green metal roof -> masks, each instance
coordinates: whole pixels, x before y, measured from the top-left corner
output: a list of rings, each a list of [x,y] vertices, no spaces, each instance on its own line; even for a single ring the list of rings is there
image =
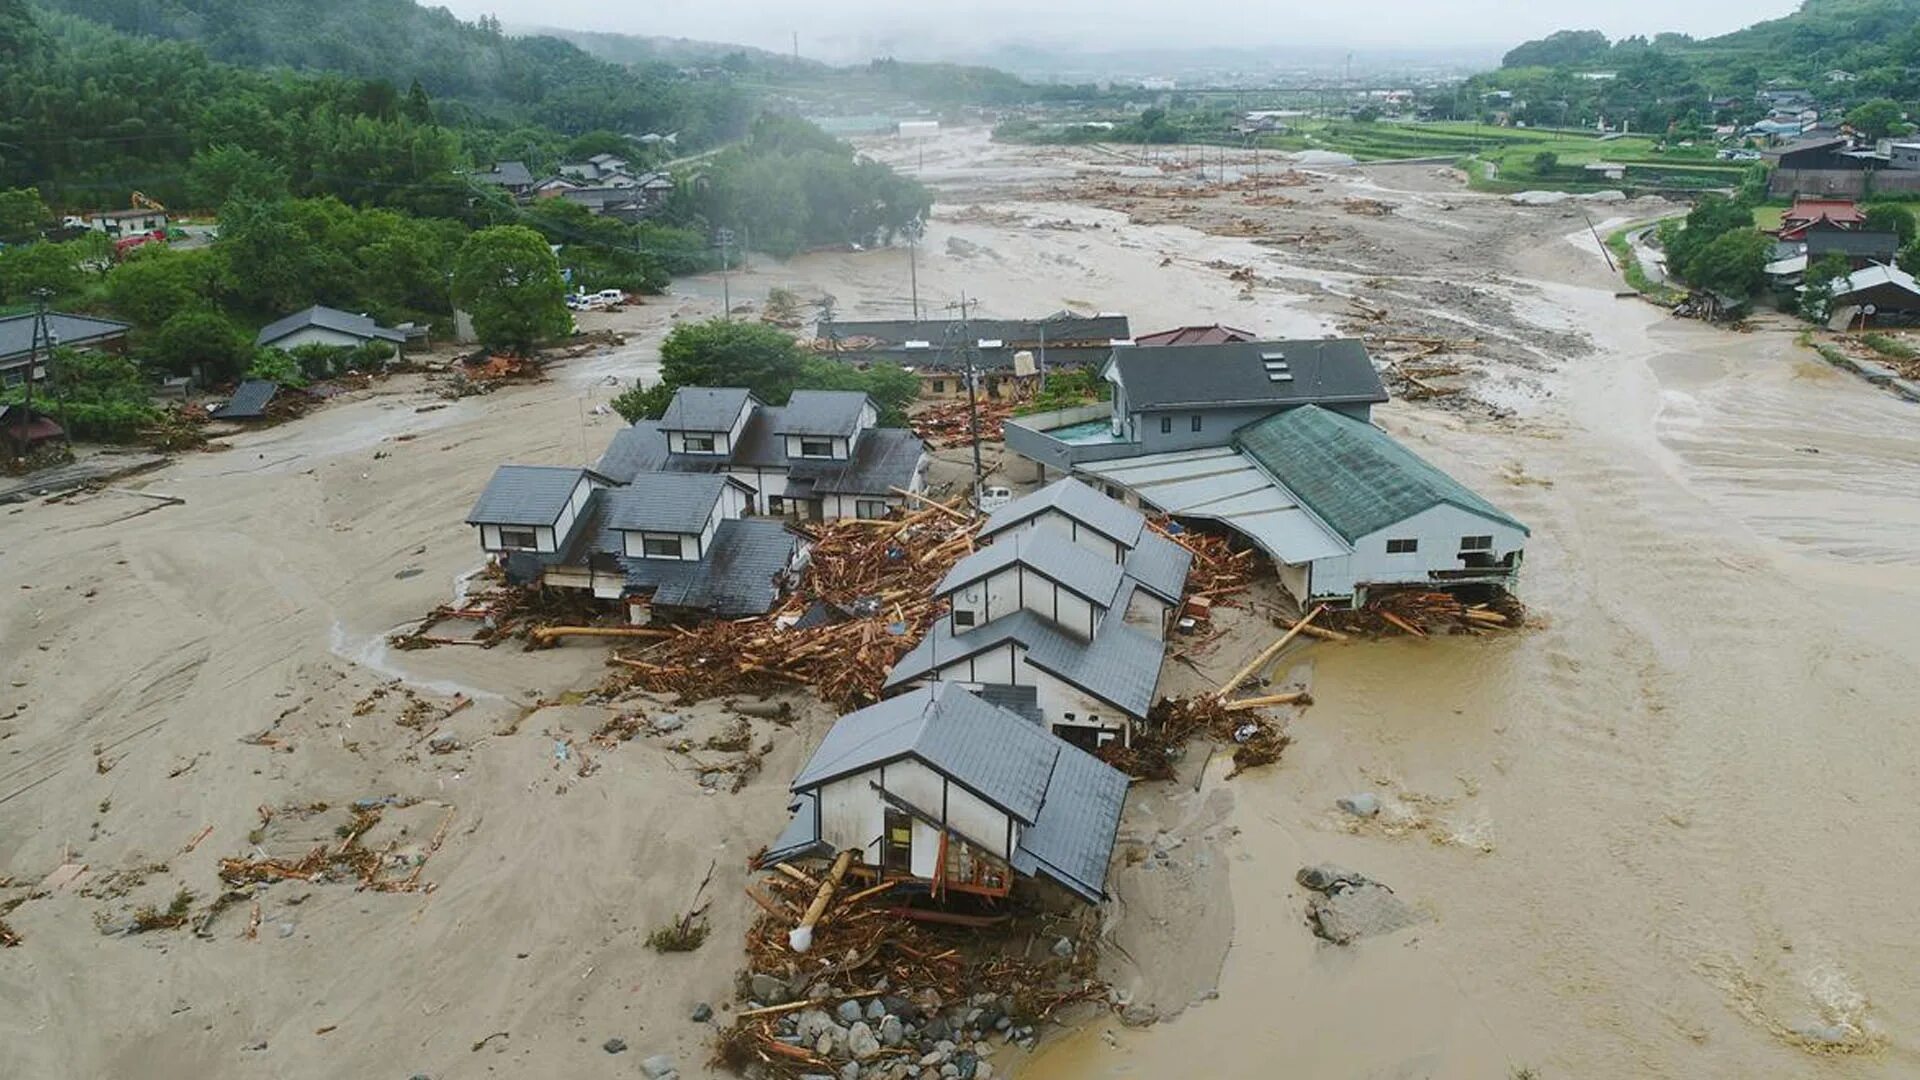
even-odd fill
[[[1370,424],[1311,404],[1282,412],[1237,430],[1234,445],[1295,494],[1312,512],[1350,543],[1439,504],[1450,504],[1530,533],[1527,527]]]

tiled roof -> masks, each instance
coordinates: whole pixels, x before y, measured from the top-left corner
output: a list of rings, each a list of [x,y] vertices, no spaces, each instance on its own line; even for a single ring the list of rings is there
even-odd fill
[[[1049,877],[1091,903],[1103,899],[1105,882],[1129,785],[1128,777],[1076,747],[1064,744],[1056,760],[1039,817],[1032,826],[1022,830],[1011,863],[1015,870],[1028,875]]]
[[[1021,717],[986,702],[956,684],[946,683],[916,690],[845,715],[836,722],[790,786],[796,793],[903,757],[911,757],[964,786],[1025,825],[1034,824],[1042,808],[1055,761],[1065,743]]]
[[[1144,529],[1145,519],[1138,511],[1104,495],[1078,480],[1068,477],[1023,496],[991,514],[978,535],[984,539],[1028,520],[1051,508],[1126,546],[1132,546]]]
[[[897,662],[884,683],[889,689],[928,677],[947,666],[1015,641],[1026,649],[1028,662],[1137,719],[1145,718],[1154,698],[1164,655],[1164,642],[1127,627],[1117,618],[1104,619],[1093,641],[1085,641],[1064,632],[1031,611],[1021,610],[955,635],[948,619],[938,619],[919,643]]]
[[[1527,532],[1524,525],[1367,422],[1313,405],[1285,411],[1244,427],[1235,433],[1235,445],[1301,500],[1323,522],[1350,543],[1435,506],[1447,503]]]
[[[716,474],[655,472],[637,474],[624,486],[608,489],[603,497],[607,527],[618,530],[689,534],[703,531],[729,479]]]
[[[718,432],[730,430],[741,411],[753,399],[749,390],[738,388],[681,387],[675,391],[671,402],[658,422],[660,431]]]
[[[381,327],[370,317],[319,305],[313,306],[278,320],[263,328],[256,337],[256,344],[265,347],[303,329],[318,327],[368,340],[383,340],[396,343],[405,341],[405,335],[400,331]]]
[[[54,342],[62,346],[79,346],[124,335],[132,328],[128,324],[97,318],[50,312],[47,317],[47,329]],[[32,313],[0,318],[0,362],[24,358],[32,351],[37,319]],[[44,350],[48,347],[43,341],[39,347]]]
[[[499,466],[466,519],[468,524],[527,525],[547,525],[556,522],[585,470],[580,467],[509,465]]]
[[[210,415],[217,419],[251,419],[263,417],[267,406],[278,392],[279,384],[271,380],[243,380],[226,403],[210,411]]]
[[[1016,564],[1022,565],[1097,604],[1109,606],[1123,576],[1120,565],[1092,554],[1072,541],[1050,530],[1034,529],[1007,535],[961,559],[949,572],[935,590],[935,596],[941,596]]]
[[[1354,339],[1243,342],[1215,345],[1116,349],[1113,361],[1120,374],[1128,407],[1134,410],[1240,405],[1315,403],[1384,402],[1388,397],[1362,342]]]
[[[728,519],[719,524],[704,559],[696,561],[620,557],[628,590],[651,591],[655,605],[701,610],[726,619],[767,613],[780,598],[778,578],[791,561],[800,538],[776,520]]]
[[[1193,556],[1187,549],[1148,528],[1142,532],[1136,545],[1123,564],[1126,574],[1148,590],[1170,603],[1177,603],[1182,599]]]
[[[850,436],[858,426],[862,410],[870,404],[868,395],[857,391],[795,390],[780,412],[776,431],[782,434],[814,436]]]

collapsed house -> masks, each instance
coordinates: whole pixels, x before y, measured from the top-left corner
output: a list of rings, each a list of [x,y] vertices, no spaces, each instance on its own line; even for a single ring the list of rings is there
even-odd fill
[[[1130,746],[1135,726],[1145,721],[1157,690],[1167,628],[1179,609],[1191,560],[1190,552],[1148,528],[1143,515],[1068,478],[1014,502],[991,515],[977,538],[986,545],[957,563],[934,592],[950,609],[894,667],[885,685],[890,691],[939,683],[958,683],[1046,726],[1056,735],[1089,751],[1113,743]]]
[[[746,389],[681,387],[659,421],[639,421],[618,433],[595,469],[618,484],[650,472],[725,474],[749,491],[748,512],[800,520],[883,517],[926,488],[927,446],[908,429],[878,427],[878,409],[866,394],[855,391],[795,390],[786,406],[767,406]]]
[[[1046,318],[1019,320],[859,320],[823,322],[817,327],[816,349],[835,360],[862,365],[884,363],[907,367],[920,381],[920,397],[934,399],[959,398],[967,395],[967,370],[971,362],[979,393],[990,399],[1030,397],[1046,372],[1095,368],[1106,362],[1115,346],[1129,344],[1130,326],[1126,315],[1079,316],[1062,311]]]
[[[766,866],[853,851],[864,876],[919,885],[938,900],[954,893],[1003,898],[1013,890],[1015,875],[1044,880],[1091,904],[1104,900],[1106,878],[1129,783],[1126,776],[1019,715],[954,684],[937,684],[912,691],[840,717],[789,786],[795,798],[791,822],[758,861]]]
[[[498,468],[466,520],[478,529],[483,550],[498,559],[510,582],[582,591],[599,600],[617,603],[631,624],[762,615],[775,606],[801,571],[808,548],[803,538],[779,522],[744,518],[753,491],[744,483],[720,474],[638,473],[622,483],[593,470],[575,467],[504,465]]]

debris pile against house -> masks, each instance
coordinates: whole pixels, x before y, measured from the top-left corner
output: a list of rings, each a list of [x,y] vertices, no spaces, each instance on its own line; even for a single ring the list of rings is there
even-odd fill
[[[1175,780],[1175,767],[1191,739],[1208,738],[1233,747],[1231,777],[1252,768],[1277,761],[1292,739],[1274,721],[1250,708],[1236,709],[1218,695],[1201,695],[1189,698],[1167,698],[1155,704],[1144,727],[1131,746],[1110,746],[1098,752],[1102,760],[1135,778],[1145,780]],[[1296,703],[1310,704],[1310,698],[1300,697]]]
[[[974,411],[965,400],[943,402],[919,410],[908,419],[914,433],[936,450],[970,445],[973,438]],[[977,402],[979,437],[984,441],[1000,441],[1003,437],[1003,427],[1005,420],[1014,414],[1015,402],[1003,400],[982,400]]]
[[[834,889],[812,925],[809,952],[793,953],[789,936],[820,896],[824,881],[785,864],[747,887],[763,913],[746,934],[747,969],[739,979],[740,1010],[718,1039],[712,1065],[772,1077],[938,1074],[949,1065],[956,1075],[992,1076],[991,1054],[1010,1045],[1032,1050],[1041,1025],[1066,1005],[1105,998],[1109,988],[1096,978],[1089,920],[1036,915],[971,917],[955,913],[949,923],[901,913],[946,914],[933,909],[905,908],[893,881],[870,887],[848,879]],[[997,933],[981,934],[980,923],[991,925]]]
[[[1458,593],[1416,589],[1397,589],[1375,592],[1362,606],[1331,612],[1322,621],[1337,631],[1378,636],[1404,635],[1422,637],[1441,632],[1467,635],[1520,628],[1527,614],[1524,605],[1510,593],[1497,591],[1483,601],[1470,603]]]
[[[653,644],[622,650],[613,661],[619,668],[602,688],[613,693],[635,688],[696,700],[727,692],[809,687],[826,702],[845,707],[877,700],[889,669],[922,635],[936,614],[932,588],[956,562],[973,550],[974,523],[956,509],[954,504],[934,504],[898,520],[844,521],[806,527],[811,551],[798,586],[779,609],[764,616],[713,622],[669,634]]]
[[[966,398],[970,391],[981,400],[1021,400],[1033,397],[1047,373],[1070,369],[1096,369],[1106,362],[1113,348],[1131,344],[1130,323],[1125,315],[1103,313],[1091,317],[1063,311],[1039,319],[823,320],[817,325],[812,350],[828,358],[859,365],[894,364],[911,370],[920,381],[921,397],[936,399]]]

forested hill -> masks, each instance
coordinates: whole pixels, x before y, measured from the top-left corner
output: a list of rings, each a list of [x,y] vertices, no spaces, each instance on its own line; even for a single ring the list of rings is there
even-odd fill
[[[707,145],[742,135],[748,116],[748,99],[724,77],[690,78],[665,62],[611,64],[555,37],[510,37],[493,18],[464,23],[443,8],[428,8],[408,0],[40,0],[40,6],[132,34],[196,44],[212,59],[250,68],[283,67],[389,81],[404,88],[415,80],[435,99],[456,101],[571,135],[598,129],[629,133],[679,131],[682,146]]]
[[[1823,105],[1846,108],[1863,103],[1892,101],[1908,108],[1920,102],[1920,0],[1806,0],[1797,12],[1725,35],[1703,39],[1668,33],[1611,40],[1597,30],[1568,30],[1519,45],[1505,55],[1502,68],[1470,80],[1469,91],[1505,90],[1513,93],[1515,119],[1538,125],[1589,125],[1597,119],[1630,121],[1636,130],[1658,130],[1674,124],[1684,129],[1717,118],[1706,102],[1713,97],[1737,99],[1718,119],[1737,122],[1757,118],[1756,92],[1777,79],[1812,89]]]

